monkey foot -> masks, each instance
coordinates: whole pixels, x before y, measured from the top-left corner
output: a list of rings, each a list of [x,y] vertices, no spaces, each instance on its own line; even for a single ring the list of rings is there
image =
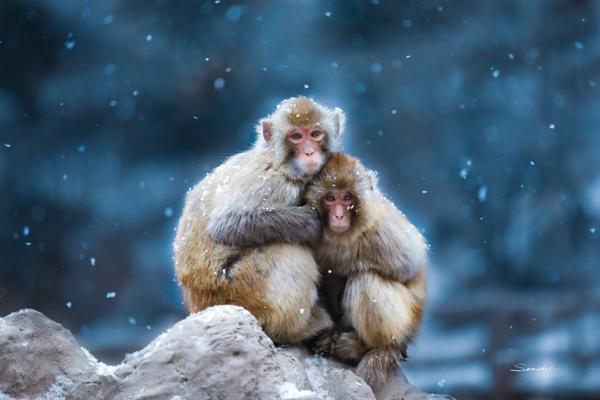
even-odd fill
[[[331,353],[334,335],[333,330],[328,329],[318,335],[312,346],[311,350],[315,353],[324,356],[329,356]]]
[[[343,361],[355,364],[359,362],[367,351],[368,350],[363,344],[354,330],[349,332],[345,332],[335,335],[331,347],[331,351],[335,357]]]

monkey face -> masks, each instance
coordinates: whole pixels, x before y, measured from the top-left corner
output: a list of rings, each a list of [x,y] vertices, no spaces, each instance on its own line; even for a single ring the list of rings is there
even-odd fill
[[[327,217],[326,219],[327,227],[332,231],[339,234],[346,232],[350,228],[353,215],[353,211],[355,207],[355,197],[349,190],[335,189],[328,192],[323,198],[323,205],[326,211]]]
[[[316,125],[303,126],[295,127],[289,130],[286,135],[286,140],[288,144],[293,150],[295,157],[294,161],[297,167],[305,174],[314,174],[319,171],[325,159],[323,149],[323,145],[326,141],[327,134],[324,129]]]
[[[328,157],[340,147],[339,140],[344,127],[345,117],[343,112],[339,109],[329,109],[306,97],[297,97],[284,100],[278,105],[276,111],[268,117],[262,119],[257,127],[259,135],[256,145],[259,148],[270,151],[264,155],[271,163],[281,169],[285,175],[295,181],[302,181],[306,182],[317,174]]]

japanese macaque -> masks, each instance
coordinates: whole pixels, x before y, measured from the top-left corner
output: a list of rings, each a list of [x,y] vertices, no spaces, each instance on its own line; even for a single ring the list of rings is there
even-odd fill
[[[174,259],[176,274],[186,306],[191,313],[219,304],[232,304],[244,307],[256,317],[265,332],[277,343],[298,343],[310,339],[331,328],[332,322],[324,308],[317,304],[317,290],[320,274],[309,245],[321,236],[320,216],[311,206],[302,204],[305,185],[319,170],[330,154],[338,148],[345,121],[342,110],[327,108],[308,98],[298,97],[283,101],[272,115],[261,120],[257,127],[258,139],[252,148],[230,158],[210,173],[187,193],[183,213],[178,224],[174,247]]]
[[[323,221],[323,238],[315,248],[315,257],[324,274],[322,290],[333,315],[341,314],[341,331],[326,340],[320,340],[319,349],[345,361],[358,363],[356,373],[375,389],[380,388],[399,361],[406,358],[406,349],[419,327],[426,294],[426,279],[427,247],[423,237],[407,219],[377,188],[374,175],[365,169],[359,161],[339,152],[328,160],[315,180],[307,189],[306,200],[319,211]]]

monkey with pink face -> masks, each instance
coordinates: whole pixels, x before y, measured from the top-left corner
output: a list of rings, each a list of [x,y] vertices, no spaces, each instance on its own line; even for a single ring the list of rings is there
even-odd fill
[[[244,307],[255,316],[266,333],[276,342],[292,344],[305,341],[332,327],[332,322],[327,312],[318,303],[317,286],[321,276],[309,244],[318,240],[321,234],[320,217],[311,206],[304,205],[302,196],[306,185],[315,175],[332,152],[337,151],[344,124],[344,114],[339,108],[331,109],[305,97],[285,99],[270,116],[261,120],[257,127],[257,141],[251,149],[233,156],[210,173],[187,193],[183,213],[179,221],[174,246],[174,260],[177,279],[189,312],[196,312],[213,305],[232,304]]]
[[[320,350],[343,360],[358,363],[356,373],[375,389],[381,388],[399,361],[406,358],[406,349],[419,328],[426,295],[426,280],[427,248],[424,238],[408,220],[377,188],[375,178],[358,160],[338,152],[327,161],[314,181],[309,185],[306,195],[307,202],[317,209],[322,217],[323,227],[323,238],[314,248],[315,257],[323,272],[322,291],[330,312],[334,317],[341,316],[341,333],[321,339],[318,343]]]

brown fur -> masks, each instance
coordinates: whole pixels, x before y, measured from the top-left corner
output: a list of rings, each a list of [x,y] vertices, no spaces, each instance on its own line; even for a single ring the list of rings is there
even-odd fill
[[[288,115],[288,119],[289,123],[295,126],[304,126],[308,125],[317,124],[321,118],[319,111],[314,107],[312,101],[308,99],[303,97],[299,97],[292,103],[291,107],[291,111]]]
[[[332,327],[332,323],[326,311],[317,304],[317,285],[320,275],[310,247],[306,243],[312,241],[321,231],[318,215],[309,207],[301,207],[303,187],[310,178],[293,167],[286,149],[287,114],[298,99],[287,99],[278,106],[278,110],[259,124],[258,139],[253,148],[229,158],[187,193],[184,209],[178,225],[174,248],[174,258],[176,274],[188,310],[193,313],[217,304],[235,304],[246,308],[255,316],[267,334],[275,341],[281,343],[298,343]],[[311,106],[315,114],[319,115],[333,148],[341,132],[334,129],[336,122],[343,121],[343,114],[340,109],[330,110],[311,100],[305,99],[300,102],[307,111]],[[263,135],[262,126],[268,127],[270,131]]]
[[[318,177],[308,188],[306,196],[307,202],[319,210],[323,221],[327,221],[327,212],[323,204],[323,197],[332,189],[349,190],[354,194],[355,205],[349,230],[341,234],[337,234],[325,227],[323,238],[315,250],[317,261],[324,271],[331,270],[333,277],[325,276],[324,280],[335,279],[335,275],[347,278],[345,289],[342,297],[343,325],[353,330],[334,337],[330,349],[333,355],[347,361],[358,361],[357,373],[374,388],[380,387],[400,359],[406,358],[406,349],[419,328],[426,295],[426,244],[421,234],[393,204],[377,189],[375,176],[368,171],[355,158],[339,153],[332,156],[322,169]],[[326,298],[336,294],[324,293]]]
[[[356,364],[360,361],[368,350],[369,350],[364,343],[359,337],[356,331],[348,331],[334,336],[331,351],[338,359]]]

